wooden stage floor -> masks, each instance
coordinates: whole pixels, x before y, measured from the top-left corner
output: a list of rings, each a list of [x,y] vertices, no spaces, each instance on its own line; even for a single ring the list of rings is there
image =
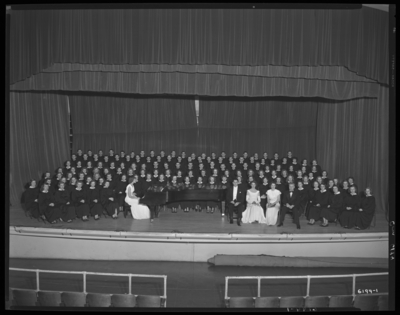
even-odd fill
[[[345,229],[339,225],[331,224],[327,227],[319,227],[320,221],[312,226],[307,224],[307,220],[303,215],[300,219],[301,230],[297,229],[290,215],[286,215],[283,227],[271,226],[256,223],[237,225],[234,219],[234,224],[230,224],[228,218],[217,212],[210,214],[203,212],[191,212],[187,213],[183,212],[173,213],[169,211],[161,211],[158,218],[156,218],[152,224],[149,220],[134,220],[130,215],[124,218],[123,213],[120,213],[118,219],[106,218],[102,217],[97,221],[91,218],[86,222],[77,219],[70,223],[59,222],[55,224],[45,223],[26,217],[22,207],[10,207],[10,226],[50,228],[86,230],[119,231],[162,233],[224,233],[229,234],[233,233],[238,234],[281,234],[285,233],[292,234],[348,233],[365,233],[388,232],[389,227],[385,217],[385,213],[377,213],[375,226],[365,230]]]

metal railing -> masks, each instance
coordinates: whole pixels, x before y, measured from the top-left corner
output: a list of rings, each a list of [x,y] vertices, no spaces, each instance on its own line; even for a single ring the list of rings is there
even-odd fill
[[[86,287],[86,276],[89,275],[112,276],[125,276],[129,278],[129,294],[132,294],[132,277],[151,278],[163,278],[163,294],[160,298],[164,299],[164,307],[166,307],[167,289],[167,275],[155,275],[133,274],[107,273],[92,272],[80,271],[62,271],[34,269],[10,268],[9,270],[17,271],[32,272],[36,273],[36,291],[40,291],[40,286],[39,277],[40,273],[44,273],[67,274],[83,274],[83,293],[87,294]]]
[[[307,293],[305,297],[309,296],[311,281],[311,279],[318,278],[346,278],[351,277],[353,278],[352,283],[352,294],[354,299],[356,292],[355,293],[356,286],[356,278],[358,277],[373,276],[377,276],[388,275],[388,272],[384,272],[380,273],[358,274],[336,275],[315,275],[309,276],[311,275],[303,276],[242,276],[236,277],[232,276],[225,277],[225,300],[229,299],[228,294],[228,281],[231,279],[257,279],[257,297],[260,297],[261,291],[261,280],[264,279],[307,279]],[[378,293],[381,294],[386,294],[384,293]]]

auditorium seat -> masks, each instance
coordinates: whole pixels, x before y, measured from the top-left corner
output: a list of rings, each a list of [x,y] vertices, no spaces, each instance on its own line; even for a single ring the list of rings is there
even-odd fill
[[[254,306],[254,299],[251,297],[231,297],[228,304],[229,306],[229,308],[253,308]]]
[[[111,306],[114,307],[135,307],[136,305],[136,296],[131,294],[113,294],[111,297]]]
[[[365,294],[367,295],[356,295],[354,300],[353,307],[358,308],[362,311],[370,311],[377,310],[378,308],[378,301],[379,295],[369,295]]]
[[[88,307],[110,307],[111,305],[111,296],[112,295],[108,294],[88,293],[86,297],[86,302]]]
[[[12,297],[13,295],[12,302],[12,306],[37,306],[37,292],[33,290],[12,289]]]
[[[61,292],[43,291],[39,291],[38,294],[38,303],[36,303],[40,306],[49,306],[56,307],[61,306],[62,301],[61,300]]]
[[[308,308],[318,307],[327,308],[329,304],[329,297],[327,296],[307,296],[305,300],[305,307]]]
[[[86,306],[86,295],[85,293],[77,292],[62,292],[61,294],[62,306],[71,307],[82,307]]]
[[[389,310],[388,303],[388,296],[387,294],[385,295],[380,295],[378,299],[378,310]]]
[[[331,296],[330,300],[329,301],[329,307],[352,307],[353,305],[353,296],[349,295],[343,295],[341,296]]]
[[[136,298],[137,307],[161,307],[162,302],[160,296],[141,295],[138,295]]]
[[[279,308],[280,306],[280,301],[279,297],[257,297],[255,300],[255,308]]]
[[[304,298],[300,296],[296,296],[292,297],[281,297],[280,302],[280,308],[285,308],[289,307],[302,308],[304,305]]]

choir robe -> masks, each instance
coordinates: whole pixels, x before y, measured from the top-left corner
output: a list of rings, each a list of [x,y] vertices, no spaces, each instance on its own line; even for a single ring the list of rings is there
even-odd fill
[[[78,218],[82,218],[84,216],[89,216],[90,212],[89,201],[87,197],[86,192],[84,189],[78,190],[76,188],[72,190],[71,194],[71,198],[72,202],[75,207],[75,211]],[[81,202],[84,201],[83,203]]]
[[[72,167],[64,167],[63,170],[63,174],[66,178],[67,176],[67,175],[70,171]]]
[[[268,184],[262,184],[259,186],[260,196],[267,195],[267,191],[270,189],[270,185]],[[266,205],[268,201],[268,200],[266,197],[265,199],[261,199],[260,204],[264,211],[264,216],[266,213]]]
[[[280,183],[282,184],[276,184],[276,185],[275,189],[279,190],[281,193],[282,194],[286,191],[288,190],[288,185],[286,184]]]
[[[110,187],[106,188],[102,188],[100,192],[100,197],[101,203],[108,215],[113,216],[111,215],[115,214],[116,210],[118,211],[118,204],[116,200],[115,195],[113,191]],[[115,199],[113,201],[109,199],[111,197]]]
[[[304,210],[304,207],[306,204],[308,200],[308,192],[307,190],[303,188],[302,190],[298,189],[296,189],[299,193],[299,200],[300,198],[299,206],[302,210],[302,214]]]
[[[91,216],[100,215],[98,216],[102,215],[104,209],[103,208],[101,204],[100,195],[101,188],[96,187],[92,188],[89,187],[87,190],[87,196],[89,203],[90,212]],[[94,200],[97,200],[97,202],[94,202]]]
[[[141,183],[143,184],[141,185],[143,193],[145,194],[148,189],[153,185],[153,181],[151,180],[149,181],[147,180]]]
[[[355,218],[355,226],[359,227],[361,229],[365,229],[369,227],[372,221],[376,207],[375,198],[374,196],[365,196],[361,198],[361,202],[360,207],[363,211],[359,211],[354,214]]]
[[[321,212],[321,217],[322,217],[329,221],[335,221],[342,212],[344,209],[344,198],[342,194],[340,193],[336,193],[338,194],[331,194],[329,199],[329,203],[330,207],[324,207]]]
[[[65,222],[69,221],[67,220],[72,220],[76,218],[75,208],[72,204],[69,191],[65,189],[63,190],[57,190],[54,195],[55,207],[59,208],[61,212],[61,219]]]
[[[120,207],[124,206],[125,201],[124,200],[126,196],[125,193],[126,188],[128,184],[128,182],[127,181],[123,182],[124,181],[118,181],[116,185],[114,190],[118,204]]]
[[[23,199],[24,207],[26,211],[30,211],[32,217],[37,218],[40,216],[39,207],[38,201],[34,201],[39,198],[39,189],[40,188],[37,187],[33,188],[28,188],[23,194]]]
[[[340,224],[344,227],[353,228],[355,225],[355,213],[359,211],[360,205],[360,198],[357,194],[353,195],[348,194],[350,195],[345,196],[344,201],[344,208],[343,212],[339,215],[339,220]],[[351,210],[347,210],[346,207],[351,207]]]
[[[55,204],[54,196],[49,192],[46,193],[43,192],[39,193],[39,200],[38,198],[39,208],[40,214],[45,216],[47,220],[47,221],[52,222],[61,218],[61,209],[54,206],[51,206],[48,204],[53,203]]]
[[[195,205],[195,202],[193,201],[181,201],[180,204],[182,209],[187,209],[185,208],[193,209]],[[181,190],[190,190],[194,189],[194,185],[193,185],[190,183],[188,184],[184,182],[183,184],[182,182]]]
[[[313,201],[313,203],[309,210],[308,216],[308,220],[313,219],[317,221],[321,218],[321,210],[327,206],[329,202],[329,198],[331,194],[328,191],[324,190],[326,191],[322,193],[321,191],[317,192]],[[320,204],[320,207],[315,205]]]

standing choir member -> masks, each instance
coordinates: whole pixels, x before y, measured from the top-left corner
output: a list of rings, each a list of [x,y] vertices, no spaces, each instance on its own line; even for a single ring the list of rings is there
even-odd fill
[[[114,192],[110,186],[110,182],[109,181],[105,181],[103,187],[100,192],[100,201],[103,207],[106,211],[108,215],[112,216],[113,219],[116,219],[118,216],[118,204],[115,197]]]
[[[328,222],[337,220],[337,217],[342,213],[344,206],[344,201],[343,196],[339,190],[338,186],[333,186],[333,194],[330,195],[330,197],[328,205],[322,209],[321,214],[322,219],[323,217],[323,222],[320,226],[324,227],[328,226]]]
[[[359,210],[360,206],[360,197],[357,195],[355,186],[351,186],[350,189],[350,194],[345,197],[344,200],[344,205],[345,207],[344,211],[340,214],[339,219],[340,224],[345,228],[353,228],[355,225],[355,213]]]
[[[42,218],[53,224],[57,222],[61,217],[61,212],[60,208],[55,207],[55,203],[54,198],[49,191],[49,185],[45,182],[42,187],[42,189],[39,195],[38,201],[40,214],[42,215]]]
[[[206,185],[205,189],[212,190],[218,189],[218,185],[215,182],[215,177],[211,176],[209,178],[209,184]],[[217,206],[217,202],[213,201],[207,201],[207,213],[214,213],[215,210]]]
[[[308,217],[309,221],[308,225],[312,225],[317,221],[321,219],[321,213],[322,209],[326,207],[328,205],[330,193],[327,192],[325,184],[321,183],[323,184],[320,184],[320,191],[316,193],[315,198],[309,210]]]
[[[233,213],[234,209],[237,209],[237,223],[240,227],[240,223],[242,218],[242,213],[244,209],[245,198],[246,194],[244,190],[239,187],[239,183],[238,179],[234,179],[233,181],[233,185],[229,188],[227,189],[226,202],[228,207],[228,211],[230,222],[232,225],[233,223]]]
[[[89,221],[88,216],[90,213],[89,200],[88,200],[84,189],[82,188],[83,184],[81,181],[77,181],[76,188],[72,190],[71,195],[72,204],[75,206],[75,210],[77,217],[82,219],[82,221]]]
[[[194,185],[193,189],[200,190],[205,189],[205,186],[203,182],[203,178],[200,176],[199,176],[196,183]],[[206,202],[204,201],[196,201],[195,204],[195,211],[198,212],[196,211],[202,212],[202,210],[206,208]]]
[[[266,217],[266,221],[267,225],[275,225],[277,221],[279,209],[280,209],[280,199],[281,193],[279,190],[275,189],[276,185],[273,181],[270,185],[270,189],[267,192],[267,204]]]
[[[361,199],[360,207],[359,207],[358,211],[356,211],[354,215],[355,217],[355,228],[361,230],[365,229],[369,227],[372,221],[374,214],[376,205],[375,201],[375,197],[372,194],[371,190],[368,186],[365,190],[365,194]]]
[[[40,217],[39,204],[38,206],[39,189],[37,186],[37,181],[32,179],[29,186],[23,194],[24,204],[25,211],[29,211],[32,217],[36,218],[36,219]]]
[[[287,212],[292,211],[293,215],[294,222],[298,228],[296,229],[300,229],[299,217],[300,217],[302,209],[300,207],[301,197],[299,192],[295,190],[295,184],[290,182],[289,186],[289,190],[284,192],[283,195],[282,200],[282,204],[280,218],[280,223],[279,221],[278,227],[282,226]]]
[[[65,188],[65,184],[62,182],[59,183],[59,189],[55,192],[54,197],[55,207],[60,208],[61,214],[61,221],[69,223],[76,217],[75,210],[75,209],[72,205],[72,204],[69,191],[68,192]]]
[[[86,191],[89,204],[90,212],[91,216],[93,216],[95,220],[98,220],[100,215],[103,213],[103,208],[100,201],[100,188],[96,187],[96,183],[94,180],[90,182],[89,186]]]
[[[181,204],[181,206],[184,212],[190,212],[190,210],[193,210],[194,206],[194,202],[190,201],[182,201]],[[185,176],[184,181],[182,184],[181,189],[184,190],[189,190],[193,189],[193,185],[191,184],[190,179],[188,176]]]
[[[263,177],[262,183],[259,188],[260,192],[260,197],[261,199],[260,204],[263,209],[264,213],[264,217],[266,214],[267,194],[267,192],[270,188],[267,177]]]

